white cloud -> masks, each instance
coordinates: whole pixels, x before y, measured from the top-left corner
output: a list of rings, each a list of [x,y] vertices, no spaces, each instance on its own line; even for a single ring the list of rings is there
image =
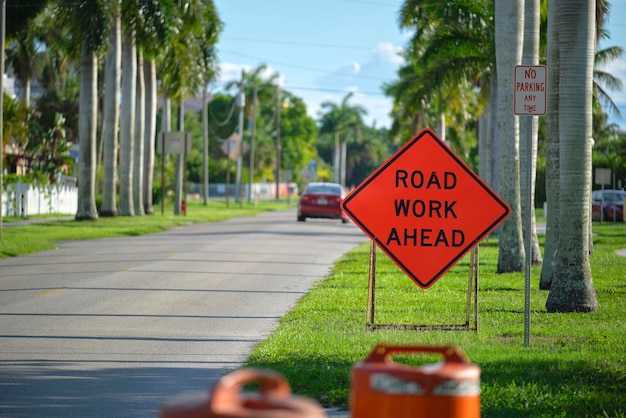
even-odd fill
[[[379,56],[383,60],[399,66],[404,63],[404,58],[402,57],[403,49],[402,47],[396,46],[389,42],[380,42],[374,51],[375,56]]]
[[[249,72],[253,71],[256,67],[249,65],[244,65],[227,62],[219,63],[220,71],[220,75],[217,81],[221,87],[226,83],[241,80],[242,71]],[[284,75],[268,65],[260,74],[260,79],[269,80],[273,75],[279,74],[273,82],[282,87],[285,83],[285,79]]]

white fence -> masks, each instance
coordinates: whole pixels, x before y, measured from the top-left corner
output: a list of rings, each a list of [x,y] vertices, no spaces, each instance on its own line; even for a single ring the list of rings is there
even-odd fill
[[[64,214],[75,215],[77,210],[78,192],[77,187],[72,185],[55,186],[51,185],[35,185],[19,183],[5,185],[2,195],[2,216],[9,216],[26,217],[35,215],[54,214]],[[243,185],[239,191],[236,185],[214,184],[209,184],[209,197],[213,198],[236,197],[238,193],[245,199],[264,200],[274,199],[276,195],[276,187],[274,183],[252,183],[252,196],[247,183]],[[279,183],[279,198],[291,198],[299,193],[296,183]],[[188,190],[189,198],[201,196],[200,184],[195,184]]]
[[[22,183],[11,184],[6,185],[2,193],[2,215],[24,217],[35,215],[52,214],[66,214],[75,215],[77,208],[77,204],[78,198],[77,187],[73,186],[34,185]]]

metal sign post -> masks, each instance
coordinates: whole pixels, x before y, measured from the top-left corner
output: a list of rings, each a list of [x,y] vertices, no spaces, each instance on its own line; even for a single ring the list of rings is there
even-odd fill
[[[527,173],[527,201],[525,217],[530,220],[532,213],[532,187],[533,173],[531,169],[532,165],[533,134],[534,126],[534,116],[546,115],[547,91],[547,66],[523,66],[515,66],[514,97],[514,114],[527,117],[528,130],[527,128],[528,153],[526,162],[528,166]],[[527,222],[525,236],[525,256],[524,329],[524,347],[530,347],[530,299],[532,252],[531,241],[532,237],[531,222]]]
[[[182,154],[186,160],[186,155],[190,153],[192,145],[191,136],[191,132],[177,131],[171,131],[169,132],[161,132],[160,137],[161,141],[157,145],[157,152],[161,157],[161,215],[164,215],[165,181],[164,175],[165,159],[165,155],[172,154]],[[186,167],[186,161],[182,167]]]

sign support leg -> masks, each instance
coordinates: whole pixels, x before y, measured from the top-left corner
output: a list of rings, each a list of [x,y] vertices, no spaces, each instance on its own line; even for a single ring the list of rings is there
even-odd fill
[[[473,278],[474,305],[474,325],[472,329],[477,333],[478,327],[478,289],[479,267],[479,246],[477,246],[472,250],[471,255],[470,280]]]
[[[469,329],[477,331],[478,317],[478,268],[479,264],[478,257],[478,246],[477,246],[471,250],[470,257],[470,262],[468,280],[468,289],[466,309],[466,321],[465,326]],[[474,323],[472,327],[470,320],[472,308],[472,301],[474,305],[474,318],[473,316]]]
[[[366,325],[373,329],[375,322],[375,281],[376,259],[376,246],[373,240],[371,242],[368,284],[367,312]]]

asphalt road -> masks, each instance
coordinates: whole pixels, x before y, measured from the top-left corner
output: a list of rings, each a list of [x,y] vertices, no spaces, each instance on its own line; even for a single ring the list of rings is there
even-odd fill
[[[313,283],[327,275],[336,259],[367,239],[356,226],[328,220],[308,220],[304,223],[296,222],[295,209],[215,223],[185,226],[161,233],[142,236],[61,243],[60,249],[0,260],[0,417],[156,417],[160,406],[173,396],[190,391],[209,389],[219,377],[241,365],[255,345],[271,333],[278,321],[310,288]]]

